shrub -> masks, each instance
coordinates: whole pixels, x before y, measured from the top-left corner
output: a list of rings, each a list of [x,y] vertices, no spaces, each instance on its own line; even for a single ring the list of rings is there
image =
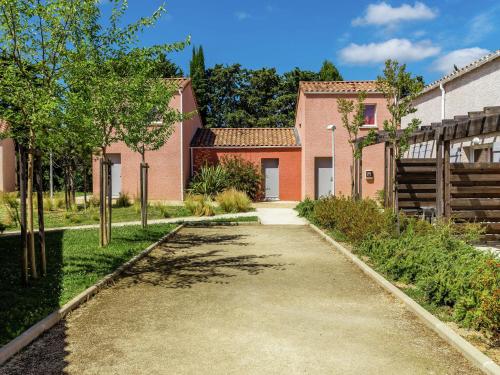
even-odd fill
[[[0,222],[0,234],[1,234],[5,231],[7,227],[4,223]]]
[[[376,202],[370,199],[354,200],[347,197],[339,196],[341,197],[328,197],[322,198],[314,204],[312,215],[312,221],[324,228],[342,233],[349,242],[358,243],[371,236],[391,232],[392,228],[393,219],[390,212],[381,210],[378,206]]]
[[[214,216],[214,209],[213,204],[211,200],[205,196],[201,195],[188,195],[185,201],[185,206],[193,215],[198,216]]]
[[[55,207],[55,209],[63,209],[66,207],[65,198],[64,192],[56,192],[55,194],[54,192],[53,203],[53,207]]]
[[[464,326],[481,329],[497,337],[500,333],[500,260],[493,255],[478,250],[456,235],[456,225],[448,222],[439,222],[435,225],[421,226],[422,221],[410,219],[400,237],[374,236],[362,242],[354,251],[369,257],[378,269],[389,275],[392,279],[413,285],[428,303],[435,306],[448,306],[453,308],[453,319]]]
[[[222,168],[226,171],[226,186],[245,193],[253,200],[257,199],[260,195],[262,179],[262,175],[257,165],[240,157],[235,156],[231,157],[224,157],[221,161]]]
[[[250,210],[251,206],[251,201],[245,192],[239,191],[235,189],[229,189],[217,195],[216,200],[219,204],[219,205],[225,212],[229,213],[246,212]]]
[[[43,206],[45,211],[53,211],[57,208],[56,207],[54,203],[54,200],[49,197],[51,196],[45,196],[43,200]]]
[[[171,217],[171,215],[167,205],[162,204],[164,203],[158,202],[155,205],[158,210],[163,218],[167,218]]]
[[[299,216],[303,217],[307,219],[311,220],[313,219],[312,215],[314,210],[315,204],[316,206],[317,201],[311,200],[310,198],[306,198],[306,199],[300,202],[295,208],[296,211],[298,211]]]
[[[132,204],[129,196],[125,193],[120,193],[118,198],[116,200],[115,207],[120,207],[118,208],[125,207],[130,207]]]
[[[1,194],[0,198],[6,210],[8,223],[11,225],[17,226],[20,225],[20,215],[19,211],[20,207],[20,202],[19,202],[17,193],[5,193],[7,192]]]
[[[205,165],[194,175],[190,184],[189,189],[190,194],[197,195],[201,195],[213,197],[224,190],[227,186],[228,176],[226,170],[220,165],[211,166],[209,165]]]
[[[99,198],[92,196],[91,196],[88,201],[90,209],[91,208],[96,208],[100,206],[100,202]]]

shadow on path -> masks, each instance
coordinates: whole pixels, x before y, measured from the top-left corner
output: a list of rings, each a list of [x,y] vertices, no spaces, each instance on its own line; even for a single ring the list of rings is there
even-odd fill
[[[280,254],[257,255],[251,254],[244,254],[238,255],[222,249],[216,249],[202,252],[196,251],[196,247],[209,244],[216,245],[222,247],[227,246],[236,247],[245,247],[251,244],[242,240],[247,236],[241,235],[198,235],[190,233],[188,234],[180,234],[170,241],[158,248],[152,253],[131,269],[125,272],[122,280],[117,288],[130,287],[141,283],[170,288],[188,288],[197,283],[213,282],[218,283],[228,283],[227,279],[236,276],[236,271],[245,272],[251,275],[256,275],[267,269],[280,270],[285,270],[289,264],[275,262],[271,261],[281,256]]]

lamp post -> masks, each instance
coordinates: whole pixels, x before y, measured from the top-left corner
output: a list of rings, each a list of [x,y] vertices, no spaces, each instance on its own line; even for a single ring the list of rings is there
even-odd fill
[[[335,174],[335,132],[336,126],[332,124],[326,127],[326,129],[331,131],[332,137],[332,150],[331,148],[332,154],[332,195],[335,195],[335,179],[336,181]]]

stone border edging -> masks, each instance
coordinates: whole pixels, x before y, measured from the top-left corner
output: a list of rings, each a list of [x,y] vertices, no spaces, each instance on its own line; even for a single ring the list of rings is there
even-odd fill
[[[329,236],[323,231],[312,223],[308,225],[324,239],[336,248],[351,261],[357,265],[365,274],[371,278],[384,289],[402,301],[410,311],[416,314],[419,319],[425,323],[425,325],[434,331],[449,344],[455,348],[478,368],[488,375],[500,375],[500,367],[491,359],[455,332],[444,323],[426,310],[411,298],[370,267],[350,251]]]
[[[91,298],[110,283],[116,279],[122,272],[129,268],[135,263],[144,257],[159,245],[172,237],[181,229],[186,225],[182,223],[177,227],[141,252],[123,264],[110,274],[107,275],[95,284],[76,296],[64,305],[26,330],[21,334],[0,348],[0,366],[6,362],[12,357],[27,346],[42,334],[54,326],[70,312]]]

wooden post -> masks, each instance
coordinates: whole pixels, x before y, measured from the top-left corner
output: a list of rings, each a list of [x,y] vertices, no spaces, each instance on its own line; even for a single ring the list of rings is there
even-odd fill
[[[141,162],[140,169],[140,188],[141,210],[141,223],[144,229],[147,225],[147,214],[148,192],[148,170],[149,166],[146,162]]]
[[[358,190],[357,199],[362,199],[362,189],[363,181],[362,162],[362,149],[361,147],[359,151],[358,168],[357,172],[358,174]]]
[[[389,176],[389,164],[388,147],[388,143],[384,141],[384,207],[387,208],[388,206],[388,196]]]
[[[45,234],[44,225],[44,217],[43,196],[42,167],[41,152],[37,149],[35,156],[35,177],[37,197],[38,224],[38,233],[40,249],[40,253],[42,273],[43,277],[47,275],[46,248]]]
[[[100,184],[99,189],[99,201],[100,223],[100,245],[101,247],[105,246],[106,241],[105,240],[105,232],[104,228],[105,222],[105,204],[104,200],[105,194],[104,188],[105,190],[104,178],[105,174],[104,167],[104,160],[102,156],[99,160],[99,180]]]
[[[20,202],[20,218],[21,240],[21,259],[22,281],[23,285],[27,285],[29,280],[28,269],[28,252],[27,229],[27,214],[26,216],[27,206],[26,202],[27,194],[26,167],[27,158],[26,155],[26,149],[23,145],[19,144],[19,180]]]
[[[107,241],[108,245],[111,240],[112,232],[112,167],[112,162],[108,160],[107,163],[107,192],[108,196],[107,203],[108,203],[107,208]]]
[[[443,215],[443,143],[440,128],[436,128],[435,134],[436,152],[436,217],[440,219]]]
[[[449,140],[444,141],[444,189],[443,195],[444,199],[444,217],[449,218],[451,217],[451,176],[450,153],[450,149],[451,145]]]

